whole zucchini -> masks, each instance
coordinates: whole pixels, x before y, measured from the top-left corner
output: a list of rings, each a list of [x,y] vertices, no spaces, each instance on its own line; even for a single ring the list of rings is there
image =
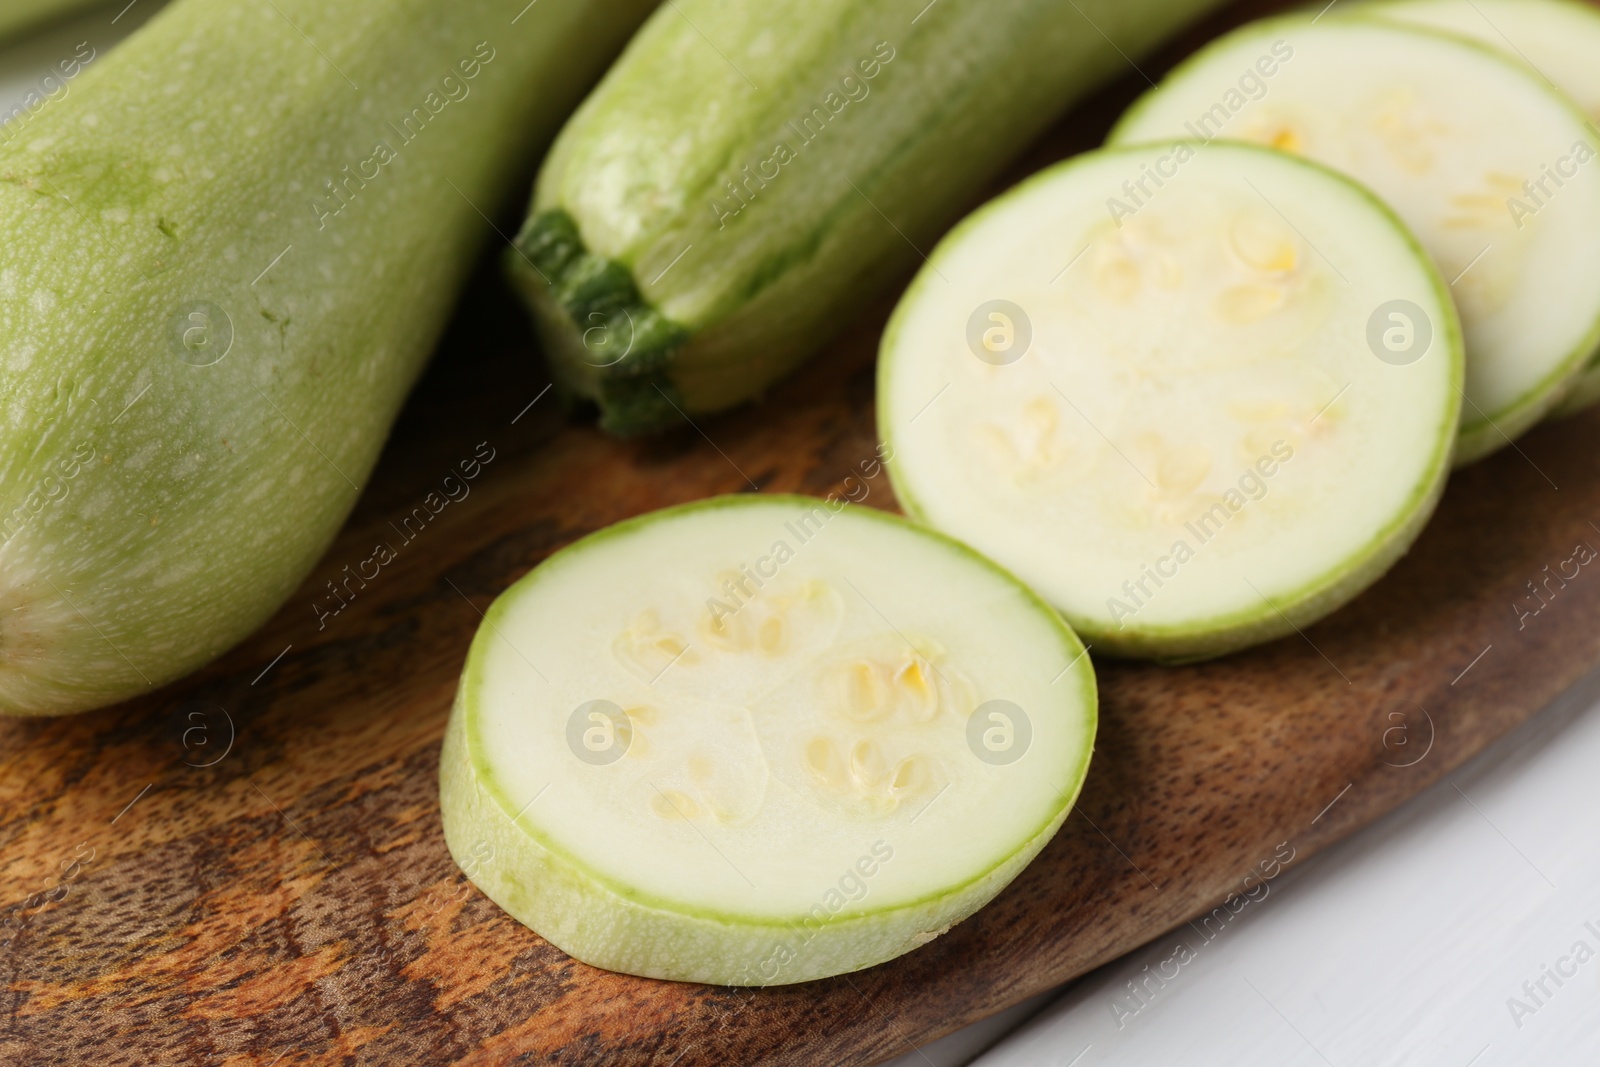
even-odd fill
[[[0,712],[58,714],[112,703],[188,672],[240,640],[278,607],[323,553],[369,475],[394,416],[430,350],[487,228],[478,211],[490,209],[649,9],[652,0],[543,0],[522,10],[497,0],[180,0],[75,80],[72,93],[42,109],[0,151],[0,610]]]
[[[625,435],[682,423],[682,413],[722,409],[752,397],[804,359],[966,207],[992,177],[1075,98],[1113,74],[1217,0],[770,0],[677,0],[659,10],[562,132],[546,163],[509,269],[535,311],[556,372],[569,391],[598,401],[604,427]]]

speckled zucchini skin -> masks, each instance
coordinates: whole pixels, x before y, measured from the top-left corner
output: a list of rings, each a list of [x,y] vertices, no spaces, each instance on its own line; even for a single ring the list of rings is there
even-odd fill
[[[521,13],[499,0],[178,0],[135,35],[82,71],[68,94],[39,108],[0,148],[0,530],[0,713],[49,714],[89,709],[133,696],[194,669],[241,639],[283,603],[325,549],[367,479],[397,410],[428,355],[488,228],[483,219],[653,4],[651,0],[542,0]]]

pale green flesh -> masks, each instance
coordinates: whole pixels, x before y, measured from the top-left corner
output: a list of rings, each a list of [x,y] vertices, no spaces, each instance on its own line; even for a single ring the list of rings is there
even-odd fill
[[[1457,463],[1465,463],[1502,447],[1541,418],[1581,374],[1600,334],[1600,177],[1592,133],[1577,106],[1523,66],[1464,38],[1423,31],[1376,19],[1328,16],[1315,23],[1298,16],[1253,23],[1207,46],[1133,106],[1113,132],[1111,142],[1125,144],[1193,134],[1273,144],[1348,173],[1377,193],[1406,221],[1438,265],[1460,310],[1469,353]],[[1562,187],[1533,212],[1516,207],[1527,199],[1522,183],[1540,178],[1546,167],[1569,170]],[[1294,53],[1273,75],[1241,90],[1240,79],[1277,41]]]
[[[1015,579],[962,546],[882,512],[803,497],[723,497],[641,517],[590,537],[552,557],[496,601],[472,646],[441,759],[441,803],[448,846],[475,883],[514,916],[581,961],[651,977],[746,985],[785,984],[860,969],[916,948],[986,903],[1045,845],[1065,817],[1087,771],[1097,721],[1094,675],[1084,649],[1058,615]],[[981,760],[969,743],[969,716],[992,699],[1021,708],[1032,734],[1012,763]],[[610,762],[585,760],[568,730],[574,711],[599,699],[625,711],[627,725],[593,737]],[[766,580],[733,594],[742,566]]]
[[[188,672],[238,641],[278,607],[321,554],[349,509],[487,231],[477,209],[492,210],[532,147],[549,134],[650,5],[543,0],[515,24],[496,0],[396,0],[352,6],[297,0],[179,0],[132,37],[79,73],[68,95],[41,108],[0,151],[0,522],[0,712],[50,715],[113,703]],[[318,218],[339,204],[322,183],[366,172],[340,214]],[[415,108],[425,109],[408,143],[394,128]],[[376,142],[387,141],[397,158],[373,167]]]
[[[715,0],[683,0],[660,10],[564,130],[541,175],[532,213],[562,208],[574,217],[588,251],[624,266],[645,301],[687,331],[689,340],[670,354],[661,382],[689,412],[727,407],[758,394],[834,334],[972,200],[991,178],[1070,102],[1211,6],[1216,0],[1087,0],[1074,6],[1046,0],[934,5],[919,16],[897,0],[782,0],[754,5]],[[586,351],[580,336],[589,325],[537,293],[542,280],[513,258],[554,350],[558,371],[578,392],[597,395],[596,368],[611,352]]]
[[[1575,101],[1592,123],[1600,116],[1600,15],[1593,5],[1575,0],[1400,0],[1376,3],[1365,9],[1369,14],[1468,36],[1523,62]],[[1600,367],[1593,358],[1572,389],[1550,413],[1561,418],[1585,409],[1600,399]]]
[[[941,244],[890,320],[879,360],[879,416],[897,496],[912,514],[993,557],[1053,601],[1096,650],[1166,659],[1202,658],[1294,632],[1356,595],[1402,554],[1430,514],[1444,483],[1460,407],[1461,338],[1443,282],[1399,220],[1355,183],[1287,155],[1248,146],[1186,144],[1187,162],[1171,144],[1092,152],[1040,174],[973,215]],[[1431,322],[1432,344],[1404,366],[1381,361],[1367,344],[1367,324],[1381,304],[1410,300]],[[1031,326],[1031,342],[1009,363],[980,358],[968,338],[975,311],[995,298],[1010,301]],[[1128,199],[1122,183],[1160,170],[1175,171],[1131,217],[1110,212]],[[1009,325],[980,315],[982,328]]]

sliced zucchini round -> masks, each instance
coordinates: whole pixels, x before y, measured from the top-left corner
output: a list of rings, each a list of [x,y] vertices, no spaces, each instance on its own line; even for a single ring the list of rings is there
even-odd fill
[[[1470,40],[1367,17],[1331,15],[1317,20],[1296,15],[1250,24],[1200,50],[1134,105],[1113,131],[1111,143],[1128,144],[1181,135],[1251,141],[1295,152],[1349,174],[1375,191],[1409,224],[1448,279],[1464,325],[1468,357],[1465,398],[1456,463],[1466,463],[1504,446],[1538,420],[1570,390],[1600,339],[1600,172],[1592,133],[1577,106],[1535,73]]]
[[[1592,123],[1600,116],[1600,10],[1580,0],[1383,0],[1364,10],[1373,15],[1473,38],[1511,58],[1520,59],[1570,98],[1583,110]],[[1592,354],[1580,379],[1550,413],[1556,418],[1574,414],[1600,401],[1600,353]]]
[[[1036,175],[967,219],[937,248],[891,318],[880,353],[878,414],[896,492],[909,513],[983,551],[1037,588],[1097,650],[1174,661],[1216,655],[1301,628],[1357,594],[1403,553],[1430,514],[1445,481],[1459,413],[1463,362],[1460,328],[1442,280],[1404,225],[1365,189],[1313,163],[1250,145],[1179,143],[1090,152]]]
[[[1094,675],[1083,647],[1057,613],[1008,573],[958,543],[877,510],[792,495],[716,498],[639,517],[590,536],[555,554],[495,601],[472,645],[443,747],[440,802],[450,852],[485,894],[558,947],[594,966],[650,977],[740,985],[785,984],[852,971],[892,958],[929,941],[986,903],[1030,861],[1063,822],[1086,774],[1097,721]]]

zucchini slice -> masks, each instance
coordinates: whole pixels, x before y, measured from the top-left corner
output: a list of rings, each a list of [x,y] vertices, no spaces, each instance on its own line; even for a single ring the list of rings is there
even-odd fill
[[[937,248],[889,321],[880,356],[878,414],[896,494],[909,513],[986,553],[1040,590],[1097,651],[1170,660],[1207,657],[1294,632],[1356,595],[1402,555],[1431,512],[1445,480],[1459,413],[1463,358],[1459,326],[1443,282],[1404,224],[1366,190],[1316,164],[1246,144],[1179,142],[1090,152],[1036,175],[967,219]]]
[[[1219,0],[987,0],[983,3],[907,3],[903,0],[678,0],[661,6],[561,134],[545,165],[508,271],[535,313],[552,367],[566,391],[598,403],[603,428],[623,435],[682,425],[684,414],[720,410],[753,398],[811,354],[916,258],[1002,168],[1076,98],[1113,75]]]
[[[445,740],[441,770],[442,821],[451,853],[488,897],[572,956],[599,967],[650,977],[739,985],[786,984],[861,969],[919,947],[986,903],[1030,861],[1063,822],[1086,774],[1097,722],[1094,674],[1081,643],[1053,610],[1012,576],[955,542],[880,511],[800,496],[729,496],[644,515],[590,536],[555,554],[495,601],[472,645]]]
[[[1570,0],[1395,0],[1373,4],[1366,12],[1380,17],[1471,37],[1511,58],[1520,59],[1577,103],[1592,122],[1600,117],[1600,12],[1592,4]],[[1592,355],[1581,377],[1550,414],[1562,418],[1586,409],[1600,399],[1600,353]]]
[[[1135,103],[1113,132],[1111,143],[1126,144],[1176,136],[1246,140],[1293,151],[1349,174],[1373,189],[1407,222],[1440,267],[1460,311],[1469,354],[1457,464],[1468,462],[1504,446],[1540,419],[1573,386],[1600,339],[1600,166],[1595,163],[1595,137],[1575,104],[1527,68],[1469,40],[1361,16],[1311,18],[1294,16],[1251,24],[1206,46]]]

